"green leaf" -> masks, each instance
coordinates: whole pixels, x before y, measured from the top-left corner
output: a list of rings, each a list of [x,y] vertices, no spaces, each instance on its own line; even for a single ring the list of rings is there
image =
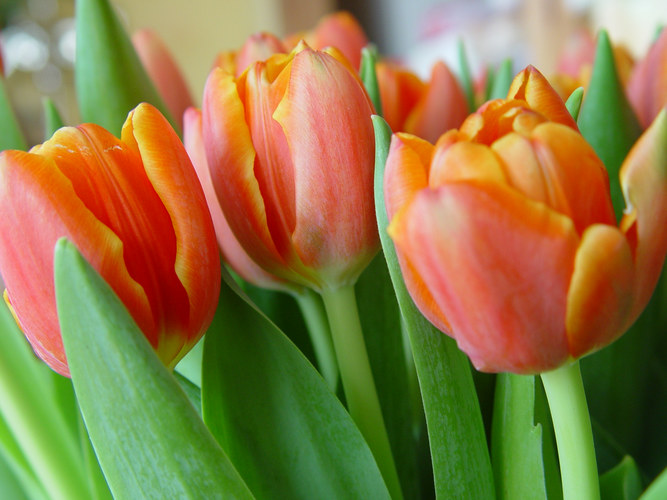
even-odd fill
[[[45,140],[49,139],[55,132],[55,131],[64,126],[64,123],[61,116],[52,99],[44,97],[42,102],[43,102],[45,121],[44,128],[45,126]]]
[[[157,107],[168,119],[177,132],[179,130],[143,67],[128,36],[108,0],[76,0],[76,51],[75,74],[76,92],[79,108],[83,121],[97,123],[118,136],[127,114],[141,102],[148,102]]]
[[[611,196],[617,218],[619,220],[625,207],[618,174],[623,161],[632,146],[641,134],[641,128],[626,97],[618,76],[610,41],[606,31],[601,31],[598,36],[596,52],[590,83],[583,102],[578,120],[578,124],[582,134],[592,146],[607,168],[609,176]]]
[[[494,76],[492,88],[488,96],[489,100],[493,99],[506,98],[514,76],[512,59],[507,58],[503,61]]]
[[[204,419],[258,498],[360,498],[388,498],[388,492],[370,450],[344,408],[328,388],[325,382],[303,355],[279,329],[255,307],[224,270],[224,278],[218,310],[212,326],[207,333],[204,348],[202,399]]]
[[[459,77],[467,102],[469,111],[473,112],[476,108],[474,89],[474,83],[465,49],[464,41],[459,39],[457,43],[457,50],[459,69]]]
[[[89,496],[87,481],[82,471],[83,459],[78,442],[50,389],[52,388],[51,370],[36,358],[7,308],[2,306],[0,310],[0,410],[9,430],[39,481],[52,498],[70,500],[84,499]]]
[[[535,377],[502,373],[497,376],[492,435],[492,459],[494,470],[497,498],[508,500],[520,498],[547,499],[542,451],[542,426],[535,423],[534,407],[535,403]]]
[[[248,489],[190,403],[173,376],[163,365],[123,305],[106,283],[67,240],[61,238],[55,248],[55,288],[61,331],[73,383],[87,429],[112,493],[117,499],[160,498],[253,498]]]
[[[360,71],[359,73],[365,88],[372,102],[375,109],[375,113],[381,116],[383,115],[381,98],[375,66],[376,66],[378,55],[377,46],[370,44],[362,49],[362,55]]]
[[[639,499],[641,500],[664,500],[667,496],[667,467],[649,486]]]
[[[600,486],[601,500],[634,500],[638,499],[642,492],[642,482],[640,473],[634,460],[630,456],[626,456],[618,465],[604,474],[600,478]]]
[[[27,150],[27,144],[19,125],[9,99],[4,78],[0,75],[0,151],[7,149]]]
[[[391,129],[381,117],[373,116],[376,144],[375,197],[379,231],[383,249],[406,329],[408,333],[421,388],[428,431],[434,475],[436,496],[440,498],[476,499],[480,498],[491,499],[495,497],[494,483],[481,414],[467,357],[458,349],[454,341],[433,327],[415,306],[404,284],[393,243],[386,232],[387,222],[383,189],[384,166],[388,154]]]
[[[423,413],[413,409],[413,402],[419,409],[422,405],[418,387],[411,388],[409,384],[410,376],[407,369],[400,313],[384,257],[379,253],[360,277],[355,287],[355,291],[368,354],[387,432],[405,498],[419,498],[420,489],[417,465],[416,441],[423,419]]]
[[[581,107],[584,91],[584,87],[580,87],[575,89],[568,98],[565,104],[568,111],[575,121],[578,119]]]

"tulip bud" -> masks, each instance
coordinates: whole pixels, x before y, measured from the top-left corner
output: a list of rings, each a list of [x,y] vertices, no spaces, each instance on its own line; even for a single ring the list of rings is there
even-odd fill
[[[667,250],[664,228],[667,221],[667,120],[664,113],[634,147],[625,162],[620,175],[628,209],[617,227],[605,167],[579,132],[558,96],[537,71],[529,67],[515,78],[507,99],[488,102],[457,129],[444,135],[435,146],[408,134],[397,134],[393,138],[385,172],[385,197],[390,224],[389,231],[395,243],[406,284],[418,308],[442,330],[453,337],[479,370],[495,372],[534,373],[550,370],[609,344],[627,330],[646,305],[657,281]]]
[[[182,117],[185,110],[194,104],[186,82],[180,70],[163,41],[152,30],[138,30],[132,37],[132,43],[146,71],[174,118],[182,128]]]
[[[263,269],[283,279],[320,290],[354,283],[378,248],[373,199],[374,140],[371,119],[373,108],[358,77],[344,58],[335,51],[317,52],[302,44],[289,55],[279,54],[252,66],[238,78],[221,68],[213,69],[206,84],[203,106],[203,137],[213,185],[226,220],[246,253]]]
[[[466,97],[456,78],[443,62],[437,62],[432,69],[429,83],[424,83],[417,76],[395,64],[380,61],[376,67],[384,117],[392,130],[410,133],[434,143],[439,136],[448,130],[460,126],[468,113]]]
[[[176,134],[162,115],[150,105],[142,104],[130,113],[123,127],[120,140],[99,126],[90,124],[59,129],[50,140],[28,152],[6,151],[0,155],[0,267],[7,287],[6,296],[20,325],[36,353],[55,370],[64,375],[69,374],[57,318],[53,277],[53,252],[57,240],[64,236],[74,243],[83,255],[108,283],[123,302],[165,365],[172,368],[202,336],[212,319],[217,303],[220,281],[220,266],[214,230],[204,196],[189,158]]]

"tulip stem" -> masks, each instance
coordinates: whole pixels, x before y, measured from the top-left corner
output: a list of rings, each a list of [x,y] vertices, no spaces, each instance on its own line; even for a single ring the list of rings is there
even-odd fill
[[[339,371],[328,321],[321,299],[316,293],[309,289],[304,289],[304,291],[293,294],[301,311],[308,330],[319,369],[323,377],[333,392],[336,392],[338,383]]]
[[[541,376],[548,400],[555,432],[559,457],[564,500],[600,500],[600,495],[598,473],[590,419],[579,365],[578,361],[549,372],[542,373]]]
[[[370,447],[393,500],[402,499],[401,488],[377,394],[363,335],[353,286],[347,286],[334,290],[326,290],[321,293],[329,320],[333,342],[340,370],[341,378],[349,412]]]

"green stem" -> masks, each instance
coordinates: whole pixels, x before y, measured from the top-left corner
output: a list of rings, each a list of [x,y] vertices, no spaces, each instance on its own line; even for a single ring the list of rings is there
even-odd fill
[[[51,497],[55,499],[74,500],[90,498],[86,477],[83,473],[83,462],[78,443],[75,442],[62,414],[50,394],[45,394],[48,378],[40,370],[48,370],[34,356],[21,333],[16,326],[8,311],[4,306],[0,306],[0,394],[1,410],[7,424],[30,464]]]
[[[334,348],[328,321],[321,299],[316,293],[309,289],[304,289],[302,292],[293,294],[301,311],[309,333],[320,372],[334,394],[337,389],[339,374]]]
[[[380,406],[361,328],[353,285],[333,290],[326,290],[321,293],[329,320],[335,350],[338,360],[345,396],[350,414],[365,438],[375,458],[390,493],[395,500],[402,499],[401,488]]]
[[[559,455],[564,500],[600,500],[598,473],[590,419],[578,361],[541,375],[552,417]]]

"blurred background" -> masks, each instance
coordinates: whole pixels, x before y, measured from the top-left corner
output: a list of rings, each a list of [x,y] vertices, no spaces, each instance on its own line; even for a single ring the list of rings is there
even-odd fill
[[[412,0],[408,3],[399,0],[204,0],[112,0],[129,32],[149,26],[163,38],[183,71],[192,93],[198,102],[207,74],[218,51],[238,48],[249,34],[259,31],[269,31],[281,36],[313,27],[322,15],[340,9],[349,10],[359,19],[370,40],[376,43],[382,53],[402,60],[424,76],[435,59],[444,59],[456,69],[455,47],[458,40],[463,38],[474,72],[486,64],[496,64],[508,57],[514,57],[516,70],[530,63],[546,74],[555,71],[559,55],[575,34],[587,29],[594,33],[602,26],[608,30],[614,44],[624,45],[635,58],[645,52],[657,27],[667,22],[667,9],[663,0]],[[0,0],[0,39],[5,75],[12,102],[30,143],[43,142],[41,96],[49,96],[54,100],[67,124],[78,123],[73,86],[73,66],[75,51],[74,0]]]

